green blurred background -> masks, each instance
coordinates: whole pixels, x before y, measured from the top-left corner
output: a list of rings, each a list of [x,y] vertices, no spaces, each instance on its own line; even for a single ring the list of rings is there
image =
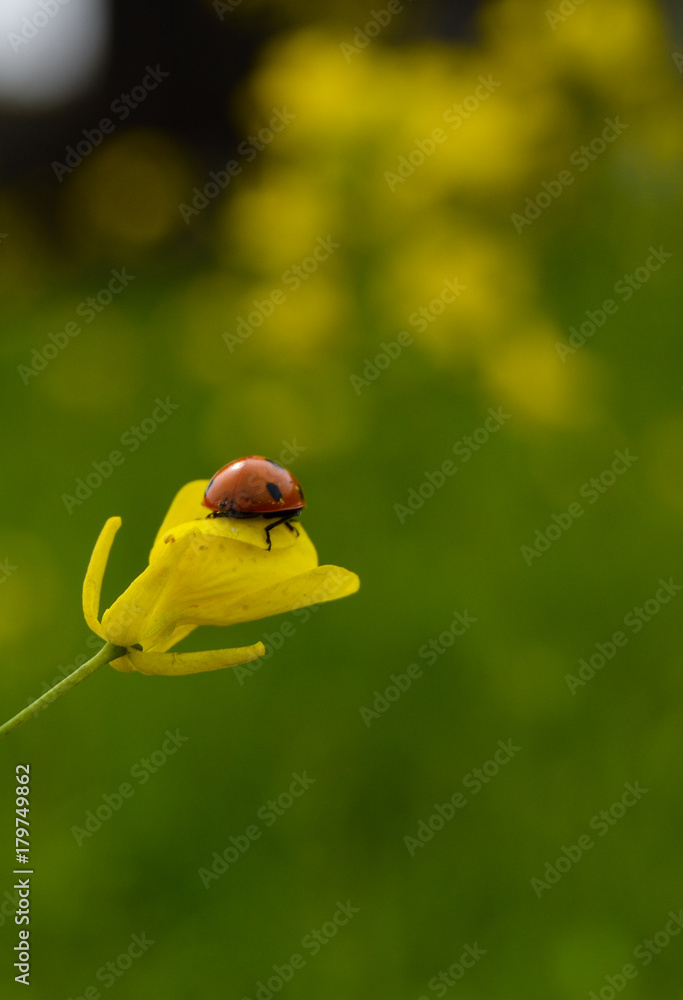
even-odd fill
[[[359,572],[361,592],[301,620],[288,616],[226,630],[199,629],[180,648],[238,645],[296,628],[259,667],[173,679],[101,671],[2,745],[2,900],[11,899],[14,766],[27,761],[32,768],[32,991],[43,1000],[95,997],[231,1000],[458,997],[473,999],[677,996],[683,942],[667,914],[680,911],[681,628],[677,592],[664,604],[659,579],[680,583],[683,489],[681,469],[681,41],[676,9],[641,0],[593,0],[581,5],[512,0],[477,5],[384,5],[243,0],[243,4],[114,5],[100,23],[102,58],[70,96],[22,104],[17,90],[3,93],[0,273],[3,360],[2,715],[6,719],[94,650],[79,607],[82,579],[101,525],[113,514],[123,518],[105,579],[104,607],[142,570],[154,534],[176,489],[242,455],[261,452],[288,464],[307,492],[305,523],[321,559]],[[262,835],[207,889],[198,872],[255,824]],[[2,995],[11,995],[17,931],[7,903],[0,918]],[[66,6],[24,46],[2,29],[5,62],[28,59],[68,15]],[[158,66],[168,74],[121,120],[111,104]],[[305,772],[315,783],[270,824],[262,808]],[[69,173],[54,168],[107,116],[115,125]],[[115,980],[97,973],[144,933],[154,944]],[[134,792],[88,837],[77,829],[126,782]],[[501,741],[519,748],[476,793],[469,774],[493,758]],[[160,752],[169,730],[187,738],[142,784],[140,761]],[[122,269],[134,278],[89,320],[87,304]],[[508,417],[470,456],[457,443],[484,426],[491,408]],[[437,656],[429,651],[457,612],[477,621]],[[320,239],[339,245],[296,286],[290,270],[311,256]],[[593,845],[546,889],[537,886],[586,834]],[[559,348],[590,311],[594,332],[572,354]],[[599,644],[610,654],[584,685],[571,682]],[[475,944],[486,953],[456,983],[460,955]],[[422,670],[397,700],[391,674],[404,676],[412,663]],[[273,977],[297,952],[306,963],[286,982]],[[649,791],[628,809],[619,804],[627,782]],[[358,911],[331,937],[334,912],[349,902]],[[403,330],[413,338],[388,365],[383,354]],[[622,475],[609,474],[617,450],[637,458]],[[97,473],[115,449],[125,460],[97,485]],[[162,423],[151,418],[159,398],[176,406]],[[426,840],[437,803],[450,818]],[[277,112],[293,120],[261,140]],[[318,954],[305,935],[327,925]],[[604,142],[605,119],[628,126]],[[605,472],[595,503],[586,483]],[[651,601],[638,629],[629,613]],[[90,476],[80,503],[64,502]],[[279,288],[285,301],[259,308]],[[82,332],[64,342],[70,321]]]

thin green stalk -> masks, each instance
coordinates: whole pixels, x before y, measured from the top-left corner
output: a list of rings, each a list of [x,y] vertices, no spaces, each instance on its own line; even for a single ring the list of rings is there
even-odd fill
[[[93,673],[100,667],[123,655],[126,649],[108,642],[90,660],[83,664],[35,701],[5,723],[0,728],[0,739],[30,719],[46,708],[53,702]]]

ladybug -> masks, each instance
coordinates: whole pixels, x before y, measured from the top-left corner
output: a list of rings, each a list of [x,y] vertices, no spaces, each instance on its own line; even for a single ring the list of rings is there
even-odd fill
[[[279,464],[262,456],[248,456],[232,462],[220,469],[213,477],[209,483],[201,504],[211,511],[209,517],[253,518],[258,516],[275,520],[265,528],[269,552],[271,548],[270,532],[278,525],[286,524],[290,531],[297,531],[290,522],[299,515],[305,506],[303,490],[291,473]]]

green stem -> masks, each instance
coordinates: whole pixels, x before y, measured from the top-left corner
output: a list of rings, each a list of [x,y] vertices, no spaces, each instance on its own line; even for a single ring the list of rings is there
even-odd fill
[[[121,656],[126,652],[125,648],[107,642],[90,660],[83,664],[48,691],[0,727],[0,739],[36,715],[53,702],[93,673],[100,667]]]

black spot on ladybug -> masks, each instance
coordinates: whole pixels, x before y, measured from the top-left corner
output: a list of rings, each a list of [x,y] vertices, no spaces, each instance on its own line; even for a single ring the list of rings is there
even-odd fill
[[[296,488],[302,500],[304,500],[304,495],[302,487],[297,483]]]
[[[289,470],[286,470],[283,466],[276,462],[270,459],[266,459],[266,461],[277,469],[287,472]]]
[[[267,482],[266,487],[270,495],[274,500],[278,502],[282,500],[282,493],[277,484],[271,482]]]

